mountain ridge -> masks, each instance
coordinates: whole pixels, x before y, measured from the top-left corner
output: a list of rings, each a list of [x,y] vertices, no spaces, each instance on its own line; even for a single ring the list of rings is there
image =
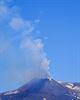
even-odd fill
[[[0,94],[0,100],[36,100],[34,99],[39,100],[80,100],[80,86],[79,88],[80,84],[78,83],[76,83],[74,87],[78,85],[79,89],[79,92],[77,89],[77,91],[74,89],[69,88],[70,85],[75,83],[64,83],[66,82],[61,83],[52,79],[44,78],[46,79],[34,79],[28,83],[19,88],[15,90],[3,93]]]

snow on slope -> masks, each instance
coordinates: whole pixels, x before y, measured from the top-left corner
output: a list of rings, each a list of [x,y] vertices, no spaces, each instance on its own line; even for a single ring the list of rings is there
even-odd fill
[[[1,94],[0,95],[1,100],[34,100],[36,97],[36,100],[80,100],[80,83],[69,83],[58,81],[58,82],[50,78],[46,79],[34,79],[28,83],[21,87],[15,90],[6,92]]]

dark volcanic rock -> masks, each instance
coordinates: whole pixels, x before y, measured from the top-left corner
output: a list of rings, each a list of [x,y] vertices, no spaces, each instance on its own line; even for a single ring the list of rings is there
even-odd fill
[[[45,79],[35,79],[31,81],[27,84],[26,84],[18,89],[11,91],[0,94],[0,100],[80,100],[80,98],[75,91],[69,88],[68,88],[64,85],[59,83],[52,79],[53,80]]]

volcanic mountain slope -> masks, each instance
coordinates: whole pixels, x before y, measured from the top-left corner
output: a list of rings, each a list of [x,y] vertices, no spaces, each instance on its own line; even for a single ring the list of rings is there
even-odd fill
[[[80,83],[75,83],[71,84],[71,83],[58,82],[52,79],[35,79],[31,81],[27,84],[26,84],[18,89],[11,91],[0,94],[0,100],[80,100]]]

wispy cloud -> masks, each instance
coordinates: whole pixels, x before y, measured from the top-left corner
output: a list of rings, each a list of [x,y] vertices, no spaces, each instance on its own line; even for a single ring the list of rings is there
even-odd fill
[[[0,27],[0,37],[1,37],[2,34],[5,39],[0,38],[0,54],[1,55],[5,56],[4,53],[8,54],[6,55],[8,56],[4,58],[6,59],[7,58],[7,66],[3,66],[7,68],[11,75],[8,77],[6,76],[7,79],[13,79],[18,82],[26,82],[28,79],[28,81],[33,78],[36,77],[43,78],[48,77],[48,70],[50,61],[48,59],[46,54],[44,50],[44,44],[42,40],[37,38],[34,38],[35,32],[34,34],[35,29],[35,25],[32,23],[38,23],[41,21],[39,20],[31,21],[23,19],[20,15],[18,11],[14,10],[17,8],[13,7],[9,7],[5,1],[6,0],[1,0],[0,5],[0,25],[2,25],[2,27]],[[8,2],[10,2],[9,0]]]
[[[4,38],[0,37],[0,54],[5,54],[3,53],[7,52],[9,45],[8,40],[7,42]]]
[[[19,31],[20,32],[21,30],[22,34],[26,34],[24,35],[29,34],[32,32],[33,32],[34,28],[32,25],[33,24],[29,21],[26,21],[19,17],[14,17],[13,19],[12,17],[10,24],[9,24],[11,28],[15,30],[15,31]]]

